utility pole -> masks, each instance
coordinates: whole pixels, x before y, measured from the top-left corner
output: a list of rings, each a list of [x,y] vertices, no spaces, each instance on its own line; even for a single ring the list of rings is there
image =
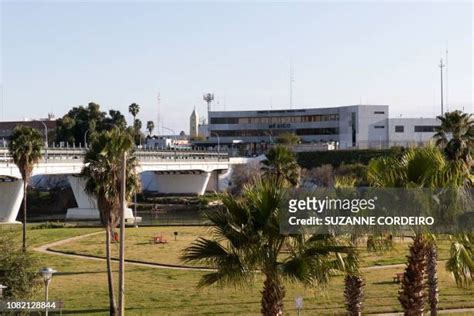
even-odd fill
[[[441,58],[439,66],[440,67],[440,71],[441,87],[441,117],[444,113],[444,107],[443,100],[444,102],[443,91],[443,68],[446,66],[443,63],[443,59]]]
[[[119,316],[125,316],[125,298],[124,291],[125,279],[124,252],[125,230],[125,220],[126,198],[126,165],[127,153],[128,152],[124,151],[122,159],[121,170],[121,192],[120,196],[121,200],[121,205],[120,228],[120,237],[119,270]]]
[[[290,75],[289,73],[290,79],[290,98],[289,102],[290,108],[291,110],[293,107],[293,84],[294,80],[293,75],[293,69],[292,62],[290,62]]]

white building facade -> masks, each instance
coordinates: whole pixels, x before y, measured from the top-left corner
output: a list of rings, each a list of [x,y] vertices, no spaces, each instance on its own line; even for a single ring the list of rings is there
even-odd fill
[[[277,137],[284,133],[294,133],[299,136],[303,143],[315,143],[336,142],[339,149],[364,148],[386,148],[394,146],[408,146],[428,142],[434,134],[434,128],[441,124],[436,118],[415,118],[391,119],[388,114],[389,110],[389,105],[351,105],[349,106],[318,108],[252,111],[229,111],[209,112],[209,142],[217,142],[217,134],[221,144],[231,144],[237,140],[247,145],[251,151],[267,144],[276,142]]]

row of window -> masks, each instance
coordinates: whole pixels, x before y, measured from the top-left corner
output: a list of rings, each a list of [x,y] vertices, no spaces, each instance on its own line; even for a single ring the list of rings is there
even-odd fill
[[[316,122],[325,121],[339,121],[339,114],[325,114],[323,115],[314,115],[292,116],[265,117],[239,117],[241,118],[233,117],[215,118],[211,118],[211,124],[271,124],[294,123]]]
[[[438,126],[414,126],[414,132],[435,132]],[[398,125],[396,126],[395,127],[395,132],[398,133],[404,133],[404,126],[402,125]]]
[[[300,136],[309,135],[334,135],[339,134],[339,128],[309,128],[305,129],[285,130],[272,130],[271,132],[268,130],[233,130],[213,131],[211,132],[214,137],[217,133],[221,137],[276,137],[281,134],[286,132],[290,132]]]

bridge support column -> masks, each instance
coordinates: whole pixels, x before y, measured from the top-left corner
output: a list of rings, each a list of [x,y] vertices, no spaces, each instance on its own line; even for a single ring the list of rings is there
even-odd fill
[[[81,177],[69,175],[68,178],[78,207],[69,209],[67,211],[66,220],[100,220],[100,214],[97,206],[97,202],[95,198],[87,194],[85,190],[85,180]],[[128,223],[133,223],[134,219],[132,211],[130,208],[127,208],[125,212],[125,218]]]
[[[0,181],[0,224],[10,223],[20,223],[16,221],[22,201],[23,197],[23,181],[20,179],[13,178],[6,181]]]
[[[174,173],[154,173],[154,179],[153,184],[149,186],[149,189],[160,193],[171,194],[192,194],[203,195],[205,192],[211,176],[211,172],[187,173]]]

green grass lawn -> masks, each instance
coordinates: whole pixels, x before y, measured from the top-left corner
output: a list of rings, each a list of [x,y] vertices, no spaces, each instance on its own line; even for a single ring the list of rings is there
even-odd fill
[[[179,259],[182,250],[199,236],[209,237],[209,227],[145,227],[135,228],[131,227],[126,229],[126,258],[128,259],[167,264],[184,265]],[[362,267],[397,264],[405,263],[405,257],[411,241],[410,237],[405,239],[396,241],[392,250],[381,252],[367,252],[364,246],[359,246],[359,250]],[[105,251],[104,246],[105,238],[104,234],[90,236],[64,245],[52,247],[53,250],[65,251],[80,254],[86,254],[100,256],[105,256]],[[444,260],[448,258],[449,254],[449,240],[446,238],[439,238],[437,243],[439,260]],[[157,235],[162,235],[168,242],[165,244],[154,244],[150,242],[151,238]],[[112,248],[112,252],[114,257],[118,258],[118,253],[119,245],[115,244]],[[174,232],[179,232],[175,241]]]
[[[127,315],[210,315],[223,314],[258,315],[260,308],[260,293],[263,280],[257,275],[254,282],[244,288],[214,287],[199,289],[195,287],[200,277],[205,272],[147,268],[127,265],[126,278],[126,295]],[[53,278],[50,289],[50,299],[55,300],[64,300],[66,313],[82,315],[108,315],[108,301],[105,262],[34,253],[39,260],[38,267],[51,266],[60,272]],[[197,227],[155,227],[151,228],[127,229],[127,258],[141,255],[145,258],[171,263],[177,262],[179,250],[199,235],[206,234],[206,229]],[[336,276],[326,289],[311,289],[295,284],[287,284],[285,304],[288,315],[297,315],[294,306],[294,298],[301,294],[304,298],[304,315],[325,315],[344,314],[343,289],[343,276]],[[384,268],[375,270],[365,270],[363,274],[366,284],[365,313],[401,311],[397,300],[398,284],[392,282],[393,273],[400,272],[401,268]],[[440,308],[451,308],[474,307],[474,289],[459,289],[441,265],[439,269],[440,289]],[[61,228],[57,229],[28,230],[29,242],[36,245],[43,243],[97,231],[95,228]],[[99,234],[59,247],[68,251],[96,251],[96,255],[101,253],[103,234]],[[152,245],[147,242],[150,237],[161,232],[170,242],[165,245]],[[21,230],[15,230],[11,232],[20,240]],[[178,231],[178,242],[173,240],[173,231]],[[42,299],[41,290],[36,299]],[[401,245],[401,249],[406,249],[406,245]],[[383,257],[382,253],[373,255]],[[366,262],[372,257],[367,255]],[[115,273],[118,267],[114,264]]]

